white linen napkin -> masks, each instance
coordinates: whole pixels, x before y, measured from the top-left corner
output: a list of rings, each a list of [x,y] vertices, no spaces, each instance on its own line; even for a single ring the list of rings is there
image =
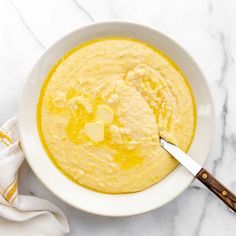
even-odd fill
[[[63,212],[50,202],[46,200],[31,196],[18,195],[18,178],[17,176],[18,170],[24,160],[24,155],[21,149],[19,141],[19,134],[17,126],[17,119],[14,117],[5,123],[0,129],[0,235],[9,236],[39,236],[46,235],[54,236],[66,235],[69,231],[69,227],[67,219]]]

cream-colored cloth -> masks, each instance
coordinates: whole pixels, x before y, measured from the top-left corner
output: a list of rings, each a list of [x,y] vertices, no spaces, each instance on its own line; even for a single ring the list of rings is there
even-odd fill
[[[4,124],[0,129],[0,235],[9,236],[40,236],[44,235],[51,236],[51,235],[55,236],[66,235],[69,231],[69,227],[67,219],[63,212],[50,202],[46,200],[31,196],[18,195],[18,182],[17,173],[19,168],[24,160],[24,155],[21,149],[19,141],[19,134],[17,126],[17,119],[14,117]]]

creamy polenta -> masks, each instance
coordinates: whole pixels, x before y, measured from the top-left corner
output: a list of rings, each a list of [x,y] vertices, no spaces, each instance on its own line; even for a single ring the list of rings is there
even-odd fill
[[[48,155],[61,171],[77,183],[91,189],[108,193],[124,193],[140,191],[158,182],[166,176],[177,166],[177,162],[159,145],[159,136],[178,145],[182,150],[187,151],[194,136],[196,118],[194,100],[189,85],[180,70],[160,51],[142,42],[136,40],[123,38],[105,38],[88,42],[74,49],[63,57],[51,71],[45,81],[41,91],[38,106],[38,127],[42,143]]]

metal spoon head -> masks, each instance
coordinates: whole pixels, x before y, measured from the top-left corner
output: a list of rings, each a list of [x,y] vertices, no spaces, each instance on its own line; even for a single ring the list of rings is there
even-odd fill
[[[160,144],[163,148],[164,146],[166,141],[160,137]]]

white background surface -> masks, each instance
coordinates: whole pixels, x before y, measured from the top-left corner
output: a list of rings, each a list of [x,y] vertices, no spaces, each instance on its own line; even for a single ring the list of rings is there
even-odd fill
[[[76,28],[95,21],[111,20],[118,19],[134,21],[151,25],[168,34],[190,52],[202,69],[210,85],[213,94],[216,110],[216,129],[215,140],[212,151],[205,166],[236,193],[236,55],[236,1],[208,0],[106,0],[17,0],[13,1],[0,0],[0,124],[17,113],[17,104],[27,75],[32,66],[43,51],[47,47],[60,37]],[[196,236],[209,235],[219,236],[223,235],[232,236],[236,235],[236,216],[231,212],[218,200],[202,186],[195,181],[183,194],[169,204],[159,209],[143,215],[124,218],[112,218],[96,216],[75,209],[62,202],[48,191],[37,179],[25,163],[21,171],[20,182],[22,194],[30,194],[48,199],[53,202],[65,212],[69,220],[71,229],[70,235],[123,236],[140,235],[187,236],[192,235]]]

